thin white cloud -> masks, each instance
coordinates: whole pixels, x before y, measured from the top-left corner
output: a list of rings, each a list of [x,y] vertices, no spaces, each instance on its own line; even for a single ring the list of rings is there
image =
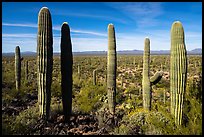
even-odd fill
[[[74,33],[85,34],[93,35],[98,36],[104,36],[104,37],[108,34],[104,33],[98,32],[86,30],[71,29],[69,30]],[[3,26],[7,26],[18,27],[28,27],[37,28],[37,25],[29,23],[30,24],[25,24],[11,23],[2,23]],[[53,26],[53,30],[60,31],[61,31],[61,26],[55,25],[57,26]],[[21,37],[19,36],[15,35],[17,36],[15,37]],[[14,37],[14,34],[13,35]]]
[[[20,34],[22,33],[16,34],[4,34],[3,32],[2,37],[3,38],[36,38],[37,36],[37,34]]]
[[[28,27],[37,28],[37,25],[35,24],[29,24],[31,23],[25,24],[11,23],[2,23],[2,26],[6,26],[19,27]]]

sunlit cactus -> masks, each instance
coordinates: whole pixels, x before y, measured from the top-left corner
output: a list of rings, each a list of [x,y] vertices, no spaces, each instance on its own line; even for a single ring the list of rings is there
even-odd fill
[[[176,124],[181,125],[182,123],[182,112],[184,96],[185,91],[186,87],[187,69],[187,56],[184,38],[184,30],[182,25],[181,22],[177,21],[176,21],[172,24],[171,31],[171,43],[170,70],[170,83],[171,103],[171,111],[172,115],[174,115]]]
[[[18,46],[16,46],[15,51],[15,76],[16,86],[16,90],[20,90],[21,82],[21,60],[20,47]]]
[[[61,86],[62,96],[63,110],[65,118],[65,122],[68,122],[72,112],[72,70],[73,63],[72,46],[70,34],[70,30],[69,26],[67,22],[65,22],[62,24],[61,31]]]
[[[38,93],[38,100],[40,111],[40,116],[43,118],[48,119],[49,117],[50,108],[51,96],[51,87],[52,79],[53,59],[53,43],[52,24],[51,15],[49,10],[47,7],[43,7],[39,12],[38,17],[38,27],[37,46],[37,65]]]
[[[161,80],[163,74],[162,70],[161,72],[154,73],[156,74],[154,76],[150,78],[149,69],[150,65],[150,42],[149,38],[145,38],[144,46],[143,63],[143,74],[142,83],[143,99],[143,108],[147,110],[151,110],[151,104],[152,96],[151,85],[155,85],[156,84]]]
[[[80,65],[78,63],[78,75],[80,79]]]
[[[113,114],[115,113],[116,97],[116,69],[117,63],[116,50],[116,46],[115,31],[114,26],[113,24],[109,24],[108,27],[108,42],[107,63],[107,90],[109,109],[110,113]]]

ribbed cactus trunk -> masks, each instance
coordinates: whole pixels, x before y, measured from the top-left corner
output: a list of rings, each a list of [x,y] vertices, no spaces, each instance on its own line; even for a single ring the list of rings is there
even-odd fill
[[[184,39],[184,30],[182,24],[178,21],[177,21],[172,24],[171,33],[171,44],[170,71],[170,83],[171,103],[171,113],[174,115],[176,124],[181,125],[182,119],[182,112],[184,95],[186,87],[187,69],[187,60],[186,49]]]
[[[21,62],[20,47],[18,46],[16,46],[15,51],[15,76],[16,86],[16,90],[20,90],[21,82]]]
[[[151,110],[151,105],[152,95],[151,86],[156,84],[161,80],[163,73],[162,71],[158,72],[156,72],[150,79],[150,68],[149,70],[150,66],[150,42],[149,38],[145,38],[144,46],[143,63],[143,76],[142,83],[143,99],[143,108],[147,110]]]
[[[25,80],[28,80],[28,61],[26,59],[25,64]]]
[[[98,70],[94,70],[93,73],[93,85],[96,85],[96,71]]]
[[[38,89],[38,99],[40,111],[40,116],[43,118],[48,119],[49,117],[50,108],[51,96],[51,87],[52,79],[53,59],[53,43],[52,24],[51,15],[48,8],[46,7],[42,7],[38,15],[38,27],[37,46],[37,69]]]
[[[151,94],[150,81],[149,74],[150,76],[149,72],[150,60],[150,42],[149,38],[145,38],[144,47],[143,62],[143,77],[142,81],[143,97],[143,108],[147,110],[150,110],[151,106]]]
[[[70,29],[67,22],[64,22],[61,28],[61,89],[62,95],[63,111],[65,118],[65,122],[69,122],[70,117],[72,112],[72,69],[73,63],[72,46],[70,34]]]
[[[108,49],[107,56],[108,54],[107,61],[107,92],[108,98],[109,110],[111,114],[115,114],[116,95],[116,68],[117,62],[116,51],[116,47],[115,30],[113,24],[109,24],[108,27]]]

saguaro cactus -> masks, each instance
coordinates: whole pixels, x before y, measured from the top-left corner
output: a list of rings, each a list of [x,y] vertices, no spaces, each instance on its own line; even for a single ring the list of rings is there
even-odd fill
[[[25,64],[25,80],[28,80],[28,61],[26,59]]]
[[[43,7],[39,12],[38,17],[38,28],[37,47],[37,68],[38,88],[38,99],[40,111],[40,115],[43,119],[44,118],[48,119],[49,115],[50,108],[51,94],[52,73],[53,65],[53,43],[52,24],[51,15],[49,10],[47,7]]]
[[[142,83],[143,99],[143,105],[144,109],[149,110],[151,110],[151,104],[152,96],[151,89],[151,85],[154,85],[158,83],[162,77],[163,73],[162,71],[158,72],[156,72],[154,76],[150,78],[149,70],[150,62],[150,42],[149,38],[145,38],[144,46],[143,63],[143,76]]]
[[[111,114],[113,114],[115,113],[116,95],[116,68],[117,62],[116,51],[116,47],[115,30],[113,24],[109,24],[108,27],[108,51],[107,56],[108,54],[107,61],[107,92],[108,98],[109,110]]]
[[[73,60],[72,49],[72,45],[70,35],[70,29],[67,22],[65,22],[62,24],[61,31],[61,88],[62,96],[63,110],[65,118],[65,122],[68,122],[72,111],[72,72]]]
[[[80,65],[78,63],[78,75],[80,79]]]
[[[15,74],[16,86],[16,90],[19,90],[21,85],[21,62],[20,47],[18,46],[16,46],[15,51]]]
[[[96,68],[93,72],[93,85],[96,85],[96,70],[97,72]]]
[[[150,95],[151,97],[150,88],[149,70],[150,58],[150,42],[149,38],[145,38],[144,47],[143,62],[143,77],[142,81],[143,93],[143,107],[146,109],[150,109],[151,104],[150,97],[151,99]]]
[[[174,115],[176,124],[181,125],[182,118],[182,114],[183,100],[186,86],[187,68],[187,62],[186,49],[184,39],[184,30],[182,25],[181,22],[177,21],[173,23],[171,29],[171,42],[170,67],[170,83],[171,103],[171,113]]]

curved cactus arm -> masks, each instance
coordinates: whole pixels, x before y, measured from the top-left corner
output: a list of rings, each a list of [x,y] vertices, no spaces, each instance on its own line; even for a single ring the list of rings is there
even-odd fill
[[[161,79],[163,75],[163,71],[159,71],[155,73],[155,75],[150,78],[150,81],[151,85],[154,85],[158,83]]]

